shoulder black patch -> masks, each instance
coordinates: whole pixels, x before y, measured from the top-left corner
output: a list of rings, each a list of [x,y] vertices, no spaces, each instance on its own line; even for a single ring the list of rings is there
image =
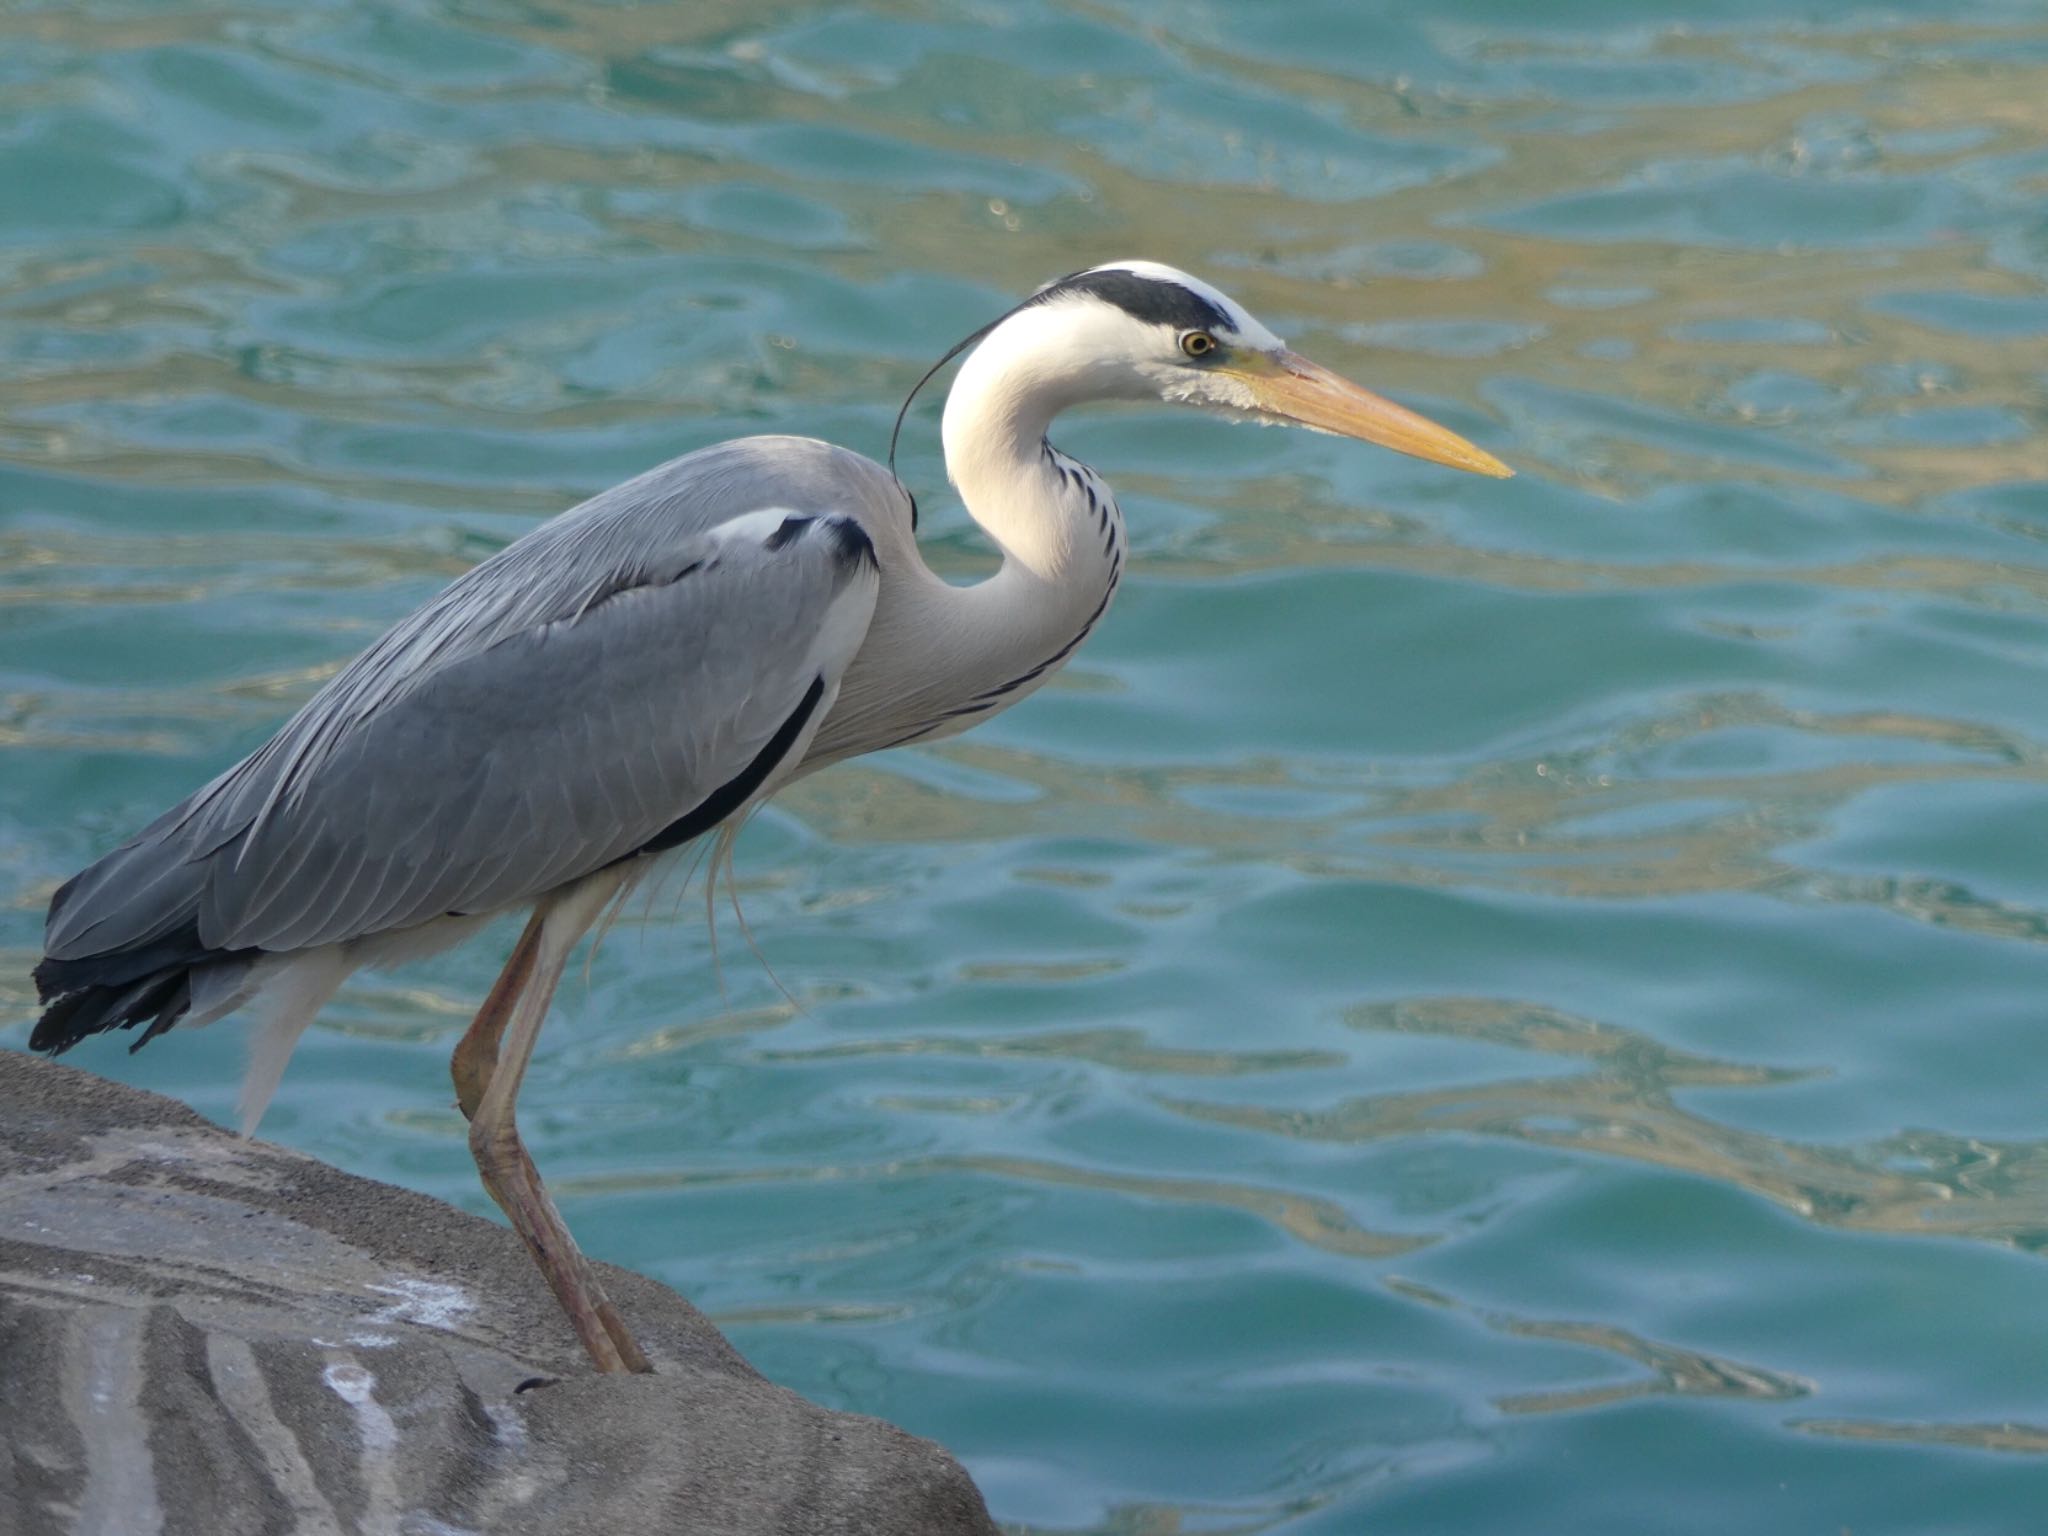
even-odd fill
[[[837,555],[842,563],[851,566],[863,564],[874,566],[879,564],[871,538],[860,524],[851,516],[836,516],[827,519],[826,523]]]
[[[1075,294],[1089,295],[1117,307],[1140,321],[1170,326],[1177,330],[1232,328],[1231,316],[1216,304],[1179,283],[1115,269],[1077,273],[1056,282],[1027,301],[1027,306],[1050,303]]]
[[[772,552],[780,552],[798,539],[805,537],[813,527],[822,527],[825,536],[830,539],[835,557],[846,566],[879,565],[872,540],[855,518],[842,514],[820,516],[791,514],[764,540],[763,547]]]

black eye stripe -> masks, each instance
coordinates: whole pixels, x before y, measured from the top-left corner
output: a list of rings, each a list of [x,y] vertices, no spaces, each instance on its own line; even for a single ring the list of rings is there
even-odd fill
[[[1231,317],[1221,307],[1179,283],[1119,270],[1082,272],[1059,280],[1027,301],[1026,307],[1053,302],[1074,295],[1092,296],[1144,322],[1168,325],[1177,330],[1209,330],[1231,327]]]

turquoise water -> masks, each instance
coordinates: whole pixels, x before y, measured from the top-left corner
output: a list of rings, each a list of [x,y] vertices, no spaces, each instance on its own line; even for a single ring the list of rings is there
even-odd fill
[[[805,431],[878,453],[900,395],[931,357],[1037,282],[1095,260],[1142,254],[1209,274],[1310,354],[1440,417],[1522,470],[1488,483],[1337,441],[1135,410],[1072,420],[1061,441],[1112,476],[1130,516],[1135,572],[1111,618],[1056,687],[958,743],[847,766],[798,787],[742,839],[740,893],[762,960],[725,914],[715,964],[695,892],[633,915],[559,1004],[523,1098],[534,1150],[587,1247],[680,1287],[780,1382],[941,1439],[967,1460],[1001,1519],[1026,1532],[2019,1532],[2039,1529],[2048,1482],[2048,705],[2048,22],[2036,4],[1571,3],[666,5],[555,3],[179,5],[0,3],[0,844],[6,852],[0,1041],[24,1042],[41,909],[59,879],[246,749],[385,623],[544,515],[666,456],[740,432]],[[444,1075],[446,1055],[511,940],[509,928],[463,952],[351,987],[307,1037],[264,1132],[322,1157],[484,1210]],[[227,1025],[70,1059],[228,1114],[241,1044]],[[929,400],[906,437],[936,565],[964,577],[988,560],[942,483]]]

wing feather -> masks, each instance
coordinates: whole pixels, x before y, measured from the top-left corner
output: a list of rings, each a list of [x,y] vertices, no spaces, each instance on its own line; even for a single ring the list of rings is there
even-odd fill
[[[833,604],[873,604],[875,583],[847,571],[822,544],[791,545],[781,551],[740,547],[634,602],[604,602],[451,663],[358,721],[297,787],[255,821],[209,884],[211,921],[202,921],[201,937],[216,947],[296,949],[522,901],[633,853],[751,762],[822,674],[836,678],[851,656],[820,656],[815,643]],[[616,808],[606,785],[628,773],[640,790]]]
[[[266,745],[66,885],[51,904],[46,965],[127,953],[190,929],[206,950],[296,950],[514,904],[636,852],[757,761],[820,679],[829,701],[872,616],[879,579],[866,539],[826,536],[857,521],[847,511],[899,493],[875,464],[805,439],[752,439],[690,455],[560,516],[469,572],[348,665]]]

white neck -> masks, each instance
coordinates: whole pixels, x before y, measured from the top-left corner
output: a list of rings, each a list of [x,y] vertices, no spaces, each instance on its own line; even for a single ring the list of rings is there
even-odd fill
[[[971,515],[1001,549],[1004,563],[995,575],[970,587],[954,587],[930,572],[907,537],[900,551],[881,541],[883,585],[868,635],[804,767],[905,741],[952,735],[1024,698],[1056,673],[1104,614],[1120,577],[1124,558],[1123,520],[1106,483],[1088,467],[1051,448],[1044,435],[1054,416],[1067,406],[1126,393],[1103,378],[1062,366],[1058,355],[1031,343],[1031,328],[1006,326],[991,334],[967,361],[949,395],[942,428],[948,473]]]
[[[1008,323],[997,328],[965,361],[948,397],[942,430],[948,475],[972,516],[1004,552],[1007,562],[1056,587],[1082,580],[1099,591],[1100,535],[1092,531],[1085,494],[1075,507],[1072,476],[1062,477],[1043,451],[1052,418],[1072,405],[1126,393],[1111,373],[1075,365],[1069,350],[1048,344],[1042,332],[1026,324]]]

